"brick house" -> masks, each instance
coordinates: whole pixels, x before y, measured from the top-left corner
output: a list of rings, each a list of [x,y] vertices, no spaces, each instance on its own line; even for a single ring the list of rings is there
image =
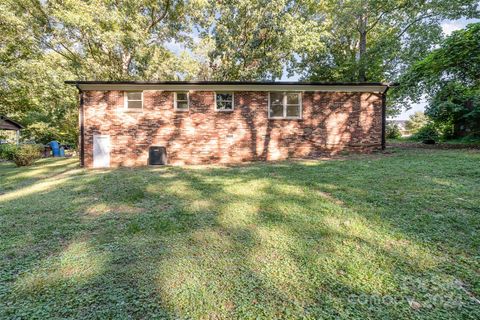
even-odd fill
[[[65,83],[77,85],[80,95],[80,152],[81,164],[86,167],[140,166],[158,164],[236,163],[246,161],[312,157],[335,154],[342,151],[367,152],[384,148],[385,108],[385,95],[389,85],[381,83],[256,82],[124,82],[102,81],[69,81]]]

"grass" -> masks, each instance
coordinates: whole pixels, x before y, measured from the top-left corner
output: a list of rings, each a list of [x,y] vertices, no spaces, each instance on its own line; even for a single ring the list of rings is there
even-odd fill
[[[107,170],[85,170],[78,168],[75,160],[43,160],[31,168],[16,168],[10,163],[0,163],[0,318],[148,318],[190,318],[195,319],[250,318],[359,318],[479,319],[480,315],[480,152],[469,150],[394,150],[391,154],[347,157],[341,160],[264,163],[230,167],[173,167]]]
[[[480,145],[480,137],[472,136],[465,136],[467,137],[448,139],[440,138],[435,142],[443,144],[460,145],[466,146],[479,145]],[[408,136],[406,137],[402,137],[395,139],[388,139],[388,144],[393,145],[397,143],[422,143],[422,141],[417,139],[414,139],[416,138],[412,136]]]
[[[458,144],[480,144],[480,137],[478,136],[466,136],[466,137],[454,139],[446,140],[445,143]]]

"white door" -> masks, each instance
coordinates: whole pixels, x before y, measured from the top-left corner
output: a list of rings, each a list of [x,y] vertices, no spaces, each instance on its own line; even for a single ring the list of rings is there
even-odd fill
[[[95,168],[110,167],[110,135],[93,135],[93,167]]]

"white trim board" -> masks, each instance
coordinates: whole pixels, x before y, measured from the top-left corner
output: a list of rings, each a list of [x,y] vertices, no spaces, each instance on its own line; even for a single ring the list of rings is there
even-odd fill
[[[144,105],[144,96],[143,91],[139,90],[129,90],[124,92],[124,109],[130,111],[139,111],[137,112],[143,111]],[[128,105],[129,102],[128,95],[129,92],[137,92],[141,93],[141,100],[130,100],[133,101],[141,101],[141,108],[129,108]]]

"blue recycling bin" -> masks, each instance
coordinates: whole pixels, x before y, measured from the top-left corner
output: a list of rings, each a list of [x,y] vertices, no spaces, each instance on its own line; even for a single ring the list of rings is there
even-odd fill
[[[49,144],[52,149],[53,158],[54,157],[60,157],[60,145],[58,141],[51,141]]]

